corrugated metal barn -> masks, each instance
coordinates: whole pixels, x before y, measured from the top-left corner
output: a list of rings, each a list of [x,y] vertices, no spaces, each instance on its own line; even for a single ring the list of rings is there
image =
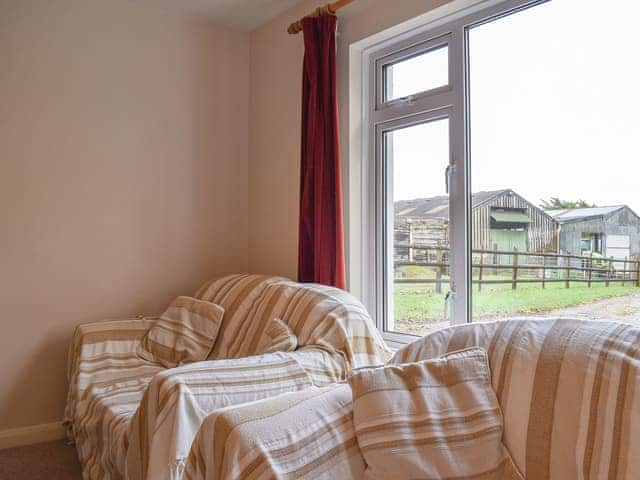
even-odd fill
[[[612,257],[617,260],[631,259],[635,260],[640,259],[640,216],[626,205],[574,209],[552,210],[547,211],[560,225],[559,239],[561,252],[569,254],[578,255],[588,251],[600,254],[608,258]],[[620,267],[620,262],[616,262],[616,268]]]

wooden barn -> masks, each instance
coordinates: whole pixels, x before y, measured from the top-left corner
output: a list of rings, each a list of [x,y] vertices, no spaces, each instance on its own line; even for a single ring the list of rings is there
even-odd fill
[[[477,192],[472,195],[472,249],[477,250],[491,250],[529,252],[537,253],[558,251],[558,224],[554,218],[510,189],[503,190]],[[404,245],[408,244],[435,247],[448,247],[449,231],[449,200],[446,195],[437,197],[399,201],[395,203],[395,224],[394,237],[396,245]],[[406,248],[398,247],[394,255],[397,260],[421,260],[419,251],[413,252]]]

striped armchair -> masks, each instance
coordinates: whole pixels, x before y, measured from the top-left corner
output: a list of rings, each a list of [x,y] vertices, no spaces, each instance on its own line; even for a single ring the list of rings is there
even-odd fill
[[[70,349],[68,366],[69,390],[65,414],[65,423],[69,438],[75,442],[85,479],[179,479],[194,436],[205,417],[220,409],[268,398],[284,393],[325,386],[344,379],[351,368],[382,363],[389,357],[389,352],[363,306],[351,295],[338,289],[317,285],[295,283],[279,277],[252,275],[233,275],[210,281],[197,291],[195,297],[221,305],[225,311],[220,331],[208,359],[171,369],[145,360],[135,354],[142,338],[155,320],[151,318],[121,320],[82,325],[77,328]],[[259,339],[272,318],[279,318],[297,334],[299,348],[294,351],[257,355]]]

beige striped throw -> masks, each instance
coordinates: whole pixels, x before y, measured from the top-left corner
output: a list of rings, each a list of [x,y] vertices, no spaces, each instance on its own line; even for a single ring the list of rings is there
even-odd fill
[[[262,479],[301,480],[334,480],[361,479],[365,466],[357,445],[353,428],[351,408],[351,388],[345,383],[321,388],[312,387],[299,392],[285,394],[265,400],[218,411],[205,420],[192,444],[184,475],[183,480],[239,480]]]
[[[640,465],[640,327],[612,322],[595,322],[561,318],[547,320],[531,319],[469,324],[439,330],[398,350],[391,363],[397,365],[437,358],[449,353],[476,346],[486,350],[490,365],[492,385],[501,408],[504,426],[503,441],[518,468],[528,480],[598,480],[602,479],[637,480]],[[353,416],[350,412],[350,388],[346,384],[314,395],[308,390],[272,398],[243,409],[242,416],[232,417],[233,409],[207,418],[193,444],[185,477],[189,480],[220,480],[244,478],[299,478],[316,480],[363,479],[364,463],[354,438]],[[216,433],[223,417],[232,421],[231,427],[221,437]],[[317,419],[325,420],[325,424],[318,425]],[[288,355],[301,354],[299,350]]]
[[[196,297],[222,306],[225,310],[225,318],[209,359],[238,358],[256,354],[258,343],[264,330],[273,318],[281,318],[297,336],[299,346],[314,346],[344,357],[352,368],[383,363],[390,357],[390,353],[364,306],[348,292],[331,287],[314,284],[301,284],[274,277],[254,275],[234,275],[210,281],[196,293]]]
[[[531,319],[472,324],[444,329],[419,340],[397,352],[393,363],[403,363],[441,355],[447,352],[473,346],[481,346],[487,350],[492,374],[493,386],[503,411],[505,426],[504,441],[517,465],[527,478],[536,480],[599,479],[636,480],[640,468],[640,327],[613,322],[584,321],[568,318],[547,320]]]
[[[345,379],[351,366],[363,366],[384,363],[389,353],[363,305],[346,292],[325,286],[293,283],[277,277],[239,273],[208,282],[193,296],[224,308],[224,318],[207,362],[197,362],[167,370],[160,364],[147,361],[137,355],[138,347],[148,331],[159,319],[137,319],[81,325],[76,331],[69,354],[69,394],[64,418],[70,439],[74,437],[86,480],[160,480],[178,478],[177,473],[204,418],[219,409],[309,388],[311,384],[322,387]],[[260,339],[272,318],[279,318],[296,334],[299,346],[295,351],[255,356]],[[305,478],[317,478],[318,471],[339,472],[343,466],[329,467],[321,465]],[[326,436],[313,447],[320,450],[333,444]],[[334,461],[343,457],[321,454],[315,461]],[[357,445],[348,451],[355,463],[358,451]],[[292,430],[299,430],[299,421]],[[346,478],[338,473],[334,478]]]
[[[296,349],[298,345],[298,341],[297,337],[285,322],[278,318],[274,317],[264,331],[258,343],[256,354],[258,355],[280,351],[288,352]]]
[[[216,340],[223,319],[224,309],[220,306],[206,301],[184,296],[180,296],[174,300],[169,307],[154,324],[143,339],[137,351],[138,355],[145,360],[159,363],[168,368],[197,361],[205,360],[212,349]]]
[[[413,363],[358,370],[349,379],[353,394],[353,415],[357,441],[367,465],[364,479],[474,479],[509,480],[521,478],[506,448],[502,443],[503,421],[499,404],[491,385],[491,378],[486,352],[479,348],[470,348],[435,359]]]

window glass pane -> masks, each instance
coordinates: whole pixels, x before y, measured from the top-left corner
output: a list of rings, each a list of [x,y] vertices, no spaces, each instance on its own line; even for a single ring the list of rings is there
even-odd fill
[[[472,314],[475,321],[527,316],[554,318],[561,316],[640,323],[640,196],[638,190],[640,163],[635,160],[640,132],[640,65],[636,60],[636,15],[621,15],[614,5],[631,9],[631,3],[616,1],[606,10],[595,0],[559,0],[539,5],[469,30],[472,203]]]
[[[387,132],[384,137],[384,158],[387,171],[387,203],[390,212],[387,227],[387,263],[390,274],[386,282],[390,291],[387,295],[388,308],[386,322],[386,330],[421,335],[446,323],[445,296],[449,289],[450,274],[449,229],[449,196],[445,193],[444,172],[449,162],[449,122],[447,118]]]
[[[388,101],[447,85],[449,81],[448,74],[448,46],[445,45],[392,64],[386,65],[383,70],[384,76],[384,100]]]

